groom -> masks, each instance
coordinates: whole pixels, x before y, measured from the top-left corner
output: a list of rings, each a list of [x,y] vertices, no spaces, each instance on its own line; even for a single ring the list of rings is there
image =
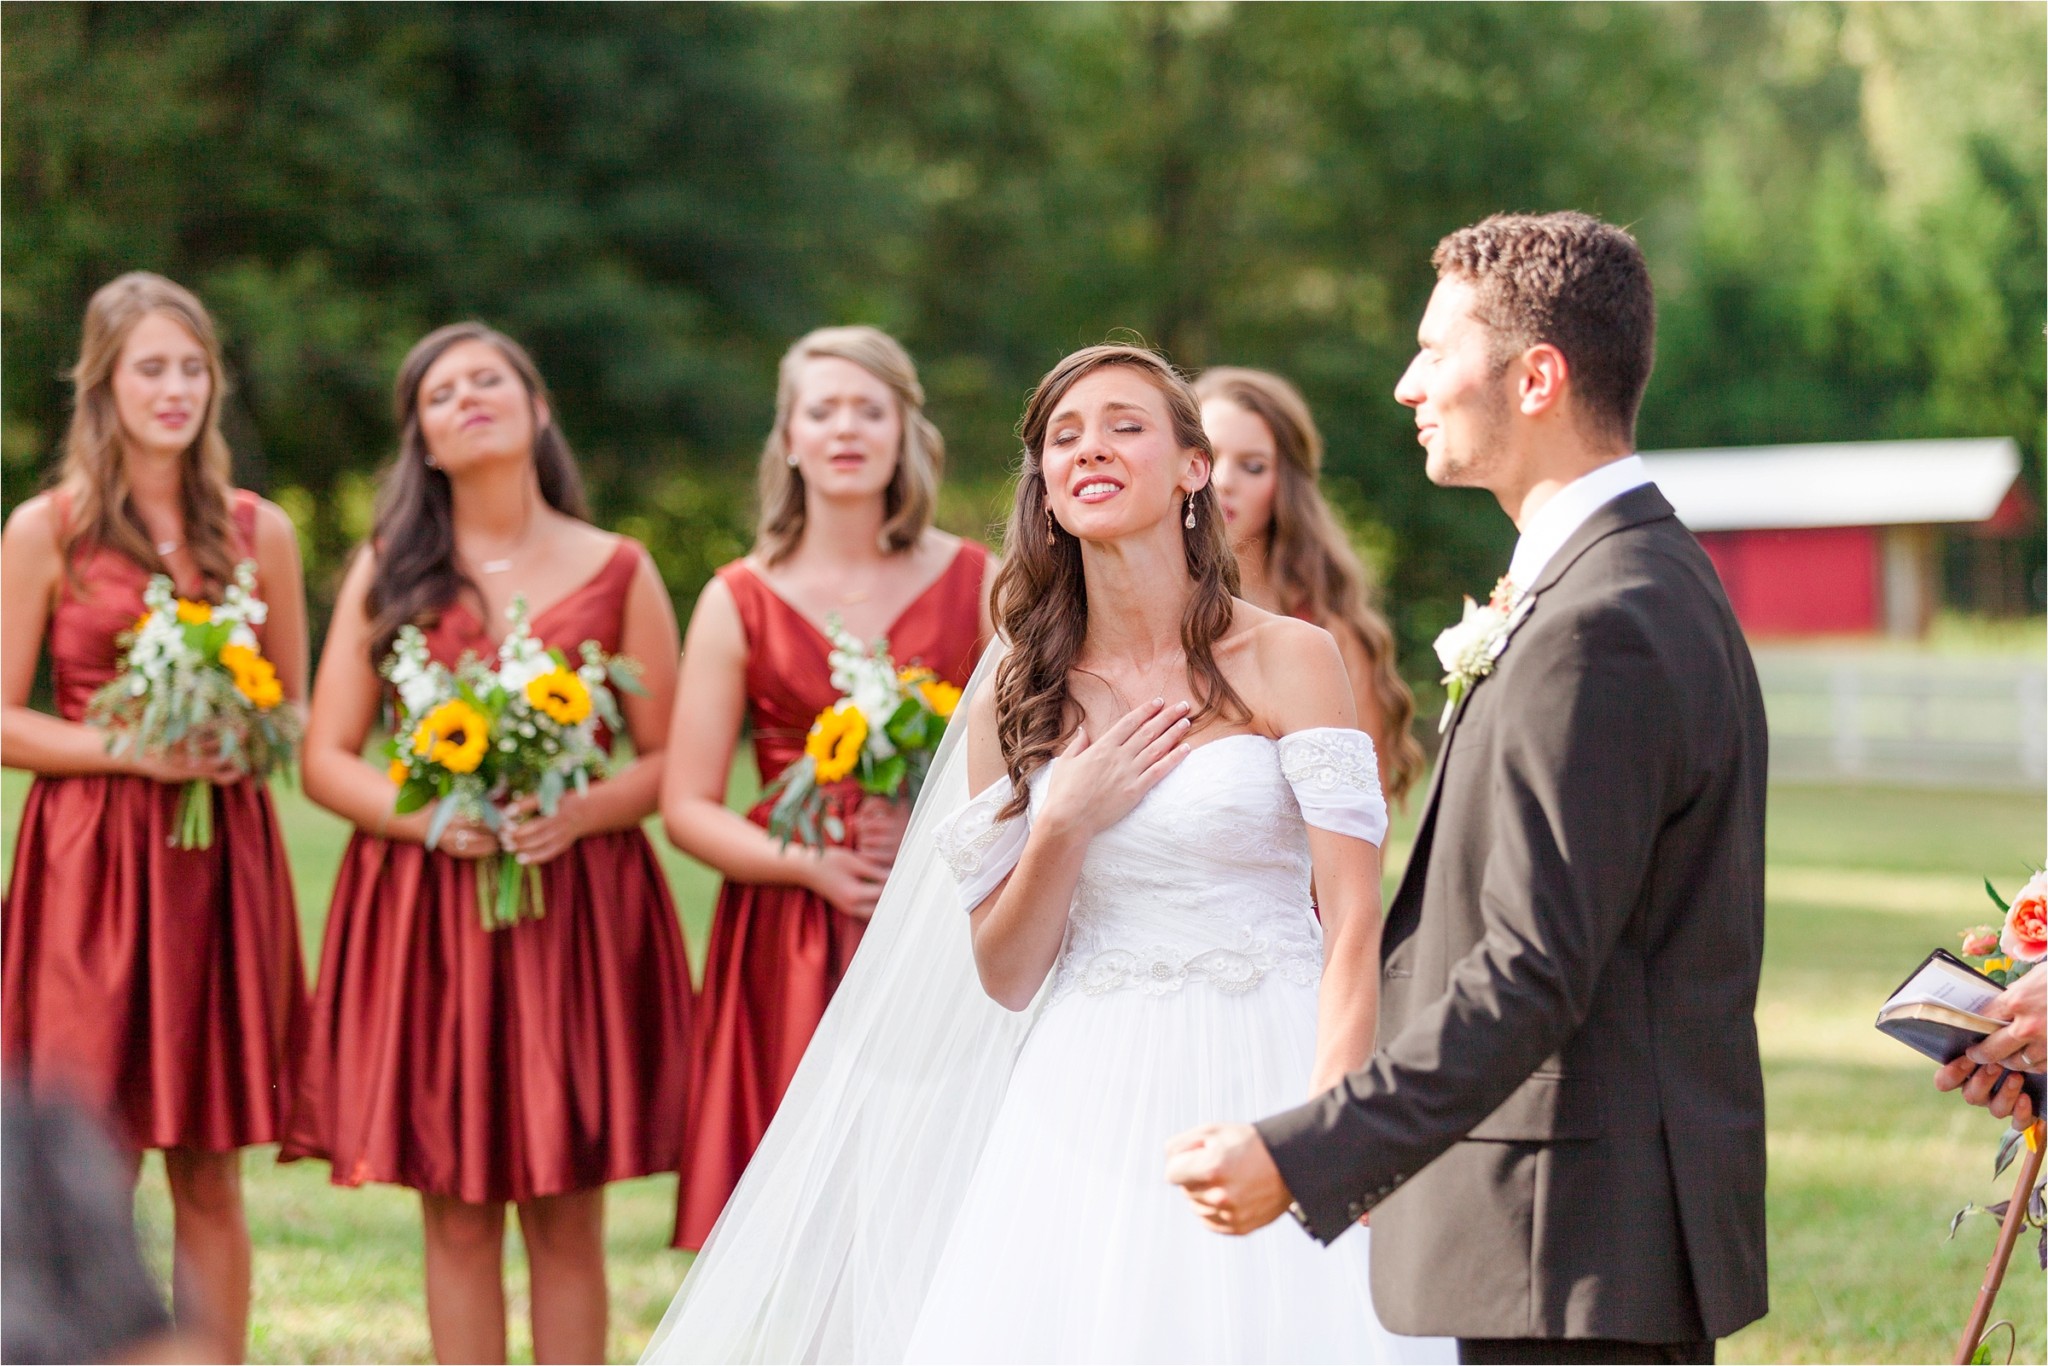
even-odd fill
[[[1385,918],[1378,1052],[1328,1093],[1257,1125],[1208,1125],[1173,1140],[1168,1171],[1214,1229],[1244,1234],[1291,1210],[1310,1235],[1327,1243],[1371,1211],[1373,1300],[1382,1323],[1399,1333],[1457,1336],[1462,1362],[1711,1362],[1715,1341],[1766,1312],[1764,1102],[1753,1012],[1762,952],[1766,727],[1750,656],[1711,564],[1632,453],[1635,415],[1652,366],[1655,309],[1640,248],[1627,233],[1580,213],[1493,217],[1443,239],[1433,256],[1439,277],[1396,399],[1413,409],[1433,483],[1490,490],[1521,532],[1494,614],[1458,633],[1463,698],[1450,720],[1407,872]]]

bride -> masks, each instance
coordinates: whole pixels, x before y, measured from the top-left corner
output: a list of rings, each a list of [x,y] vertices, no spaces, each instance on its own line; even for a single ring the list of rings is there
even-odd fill
[[[1324,1249],[1289,1228],[1228,1240],[1204,1231],[1163,1176],[1166,1139],[1207,1118],[1262,1115],[1330,1086],[1371,1052],[1379,961],[1379,847],[1387,823],[1370,740],[1357,729],[1342,659],[1326,631],[1234,599],[1235,569],[1208,481],[1212,456],[1191,388],[1152,351],[1102,345],[1069,355],[1039,383],[1023,416],[1024,459],[995,596],[1007,653],[985,660],[939,756],[864,944],[756,1157],[648,1349],[647,1360],[1197,1361],[1450,1361],[1451,1344],[1391,1336],[1371,1312],[1364,1227]]]

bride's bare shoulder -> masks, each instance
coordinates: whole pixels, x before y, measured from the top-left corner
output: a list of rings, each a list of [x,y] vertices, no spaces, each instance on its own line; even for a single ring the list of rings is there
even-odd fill
[[[1235,685],[1263,728],[1276,735],[1315,725],[1356,726],[1355,704],[1346,667],[1335,638],[1323,627],[1293,617],[1276,614],[1240,600],[1235,605],[1232,626],[1221,642]]]

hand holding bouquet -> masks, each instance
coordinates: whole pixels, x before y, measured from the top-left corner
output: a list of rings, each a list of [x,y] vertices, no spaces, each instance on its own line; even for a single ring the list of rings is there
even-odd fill
[[[168,576],[154,575],[144,589],[145,613],[125,635],[120,672],[94,695],[87,708],[87,721],[106,729],[108,751],[216,759],[257,780],[291,768],[302,725],[296,708],[286,706],[274,667],[260,652],[254,628],[265,620],[268,608],[254,593],[256,565],[244,560],[218,606],[178,597]],[[197,778],[184,784],[171,843],[182,849],[209,849],[213,840],[212,781]]]
[[[894,801],[914,801],[962,691],[925,667],[899,668],[889,655],[885,639],[869,647],[847,632],[836,615],[827,622],[833,685],[841,691],[840,699],[820,713],[809,732],[804,755],[787,767],[765,794],[775,798],[767,828],[786,847],[793,837],[812,848],[845,840],[844,822],[828,806],[826,787],[851,778],[867,793]]]
[[[530,796],[544,815],[553,815],[572,786],[579,793],[607,772],[608,756],[596,737],[600,724],[618,732],[623,726],[614,689],[639,694],[638,667],[628,658],[607,655],[594,641],[583,641],[575,668],[561,649],[544,649],[530,634],[526,601],[520,596],[507,612],[512,626],[491,667],[467,654],[453,671],[431,659],[423,632],[412,626],[403,627],[382,672],[398,692],[398,724],[389,745],[391,779],[399,786],[394,810],[404,815],[438,802],[425,841],[430,850],[458,814],[501,831],[508,806]],[[480,862],[478,884],[479,913],[487,930],[546,914],[540,868],[520,865],[509,851]]]

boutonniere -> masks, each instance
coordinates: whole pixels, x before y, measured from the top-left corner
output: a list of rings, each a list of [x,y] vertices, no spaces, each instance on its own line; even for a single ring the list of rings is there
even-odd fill
[[[1439,633],[1433,646],[1446,672],[1441,681],[1446,690],[1446,702],[1439,724],[1439,734],[1447,731],[1463,699],[1477,681],[1491,673],[1512,632],[1530,607],[1532,600],[1503,575],[1482,607],[1466,596],[1461,621]]]

